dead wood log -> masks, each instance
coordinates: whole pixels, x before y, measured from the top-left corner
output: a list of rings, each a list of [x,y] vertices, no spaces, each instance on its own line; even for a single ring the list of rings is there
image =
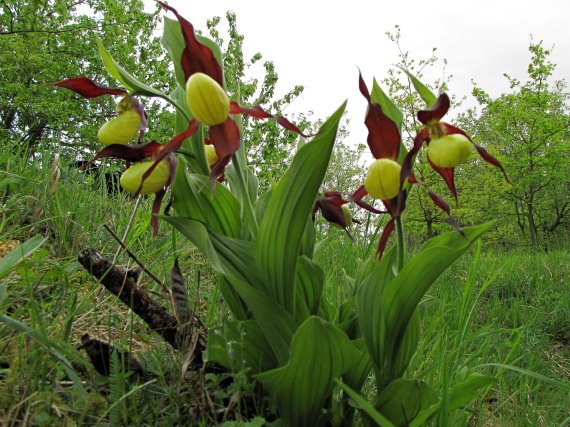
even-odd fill
[[[180,335],[178,332],[179,324],[175,316],[171,315],[159,304],[140,288],[129,278],[125,276],[124,272],[113,266],[109,260],[97,251],[93,249],[85,249],[80,253],[78,260],[88,272],[100,281],[106,289],[115,295],[147,324],[150,329],[158,333],[168,343],[173,347],[182,351],[184,344],[183,340],[178,339]],[[198,354],[205,348],[197,348]]]

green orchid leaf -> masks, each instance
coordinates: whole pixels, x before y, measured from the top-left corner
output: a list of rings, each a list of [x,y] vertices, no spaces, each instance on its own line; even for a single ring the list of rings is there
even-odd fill
[[[402,341],[397,350],[397,353],[392,355],[392,359],[390,364],[391,372],[387,373],[387,379],[391,380],[397,378],[402,377],[418,347],[420,336],[420,318],[418,310],[416,309],[413,314],[404,333]]]
[[[188,106],[186,96],[185,89],[177,85],[174,90],[170,93],[169,98],[179,107],[176,111],[174,129],[176,134],[184,132],[188,127],[190,121],[193,117]],[[201,132],[197,132],[193,135],[201,135]],[[201,138],[201,141],[203,145],[203,138]],[[209,167],[208,172],[209,174]]]
[[[401,135],[401,131],[403,122],[403,114],[401,111],[385,93],[374,78],[373,83],[372,90],[370,95],[371,101],[376,103],[380,105],[384,113],[391,119],[396,123]]]
[[[231,284],[231,279],[229,279],[229,276],[218,275],[218,282],[220,291],[222,295],[224,301],[227,305],[232,314],[236,320],[246,320],[251,318],[251,314],[248,309],[245,303]]]
[[[176,171],[175,183],[172,187],[173,200],[172,206],[177,216],[202,222],[209,225],[212,229],[228,237],[236,238],[240,237],[241,229],[240,204],[236,197],[224,186],[215,181],[215,197],[211,193],[211,186],[206,176],[187,172],[185,159],[180,159],[180,164]]]
[[[299,251],[299,255],[304,255],[311,259],[315,258],[314,257],[314,251],[316,236],[316,232],[313,219],[309,217],[307,220],[306,227],[302,237],[300,246]]]
[[[286,366],[254,376],[276,399],[283,426],[315,426],[324,425],[323,407],[330,397],[335,384],[335,380],[345,373],[359,356],[359,353],[343,332],[329,323],[320,318],[312,316],[299,327],[294,336],[291,345],[291,358]]]
[[[469,241],[455,231],[449,232],[435,238],[424,245],[422,250],[413,258],[409,261],[394,279],[385,288],[381,298],[382,310],[384,314],[386,338],[384,345],[386,354],[396,354],[401,342],[411,316],[425,293],[438,277],[464,253],[465,253],[478,238],[494,224],[488,223],[478,226],[468,227],[463,230]]]
[[[347,372],[343,376],[343,380],[352,390],[360,390],[368,376],[372,368],[372,362],[366,348],[366,344],[362,338],[359,338],[351,341],[357,350],[361,352],[362,356],[355,360]]]
[[[340,121],[345,108],[346,102],[323,124],[318,135],[310,142],[303,145],[295,155],[291,164],[284,176],[276,186],[259,229],[255,257],[265,277],[269,295],[290,312],[294,311],[296,264],[300,246],[307,220],[313,211],[317,194],[326,172]]]
[[[317,315],[319,310],[321,297],[325,281],[324,273],[320,266],[305,256],[301,256],[298,260],[297,267],[296,296],[296,303],[295,318],[300,323],[312,315]]]
[[[367,416],[379,426],[382,427],[396,427],[392,422],[379,412],[363,397],[346,384],[339,380],[337,382],[342,389],[346,392],[355,403],[359,409],[363,412],[363,419]]]
[[[97,42],[104,66],[108,73],[122,83],[124,87],[128,90],[131,95],[140,95],[161,97],[166,99],[167,97],[164,93],[141,82],[135,77],[122,68],[113,58],[103,45],[101,41],[97,37]]]
[[[254,210],[258,223],[261,223],[265,214],[273,193],[271,189],[270,189],[258,198],[255,202],[254,206]]]
[[[439,400],[435,392],[427,383],[416,380],[399,378],[389,383],[381,392],[378,396],[376,407],[382,414],[394,424],[398,426],[406,426],[422,411],[437,403]]]
[[[338,327],[346,333],[349,338],[354,338],[356,328],[358,319],[356,311],[356,297],[354,296],[342,303],[339,309],[338,323]]]
[[[219,273],[247,283],[259,289],[264,289],[259,270],[255,267],[255,263],[253,257],[253,243],[237,239],[230,238],[219,233],[209,226],[201,222],[185,218],[168,216],[161,215],[160,217],[171,224],[176,228],[196,246],[207,258],[214,269]]]
[[[251,368],[251,372],[254,374],[270,370],[277,366],[277,362],[272,351],[267,351],[271,347],[257,321],[251,319],[244,321],[225,321],[222,327],[209,329],[208,336],[208,347],[205,354],[205,360],[215,362],[235,372],[239,372],[245,368]]]
[[[374,262],[372,271],[368,277],[362,281],[357,292],[356,299],[356,305],[360,330],[365,341],[376,371],[379,376],[388,354],[385,349],[385,342],[386,330],[385,315],[382,309],[383,292],[385,288],[394,278],[394,273],[392,268],[396,259],[396,252],[393,248],[383,256],[380,262]],[[365,268],[367,271],[370,264],[365,264]]]
[[[14,249],[1,259],[0,260],[0,279],[6,276],[18,266],[20,262],[29,256],[40,248],[46,240],[46,238],[40,235],[36,235],[25,242],[20,246]]]
[[[414,87],[420,96],[425,102],[428,108],[436,102],[437,98],[431,90],[430,90],[420,81],[412,74],[407,70],[401,67],[398,67],[402,69],[410,79]]]
[[[245,302],[262,330],[274,353],[279,366],[283,366],[289,359],[289,353],[291,342],[298,325],[294,318],[283,307],[278,304],[263,291],[258,290],[242,281],[232,278],[230,282],[233,287]]]
[[[181,88],[185,88],[186,86],[185,74],[180,63],[181,56],[185,46],[185,44],[180,27],[179,21],[172,19],[165,16],[164,19],[164,30],[160,41],[162,45],[168,53],[174,65],[174,69],[177,82]]]

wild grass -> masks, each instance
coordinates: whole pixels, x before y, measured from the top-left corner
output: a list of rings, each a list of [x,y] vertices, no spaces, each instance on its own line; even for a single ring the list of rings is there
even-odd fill
[[[202,258],[178,236],[171,237],[165,224],[161,225],[162,236],[152,238],[149,225],[151,200],[142,199],[137,210],[127,196],[109,197],[103,189],[60,161],[57,183],[52,169],[53,155],[27,163],[3,154],[0,158],[0,191],[1,209],[0,248],[2,256],[37,233],[48,237],[47,243],[2,280],[0,288],[0,312],[46,339],[38,340],[16,328],[0,323],[0,424],[5,425],[108,425],[111,421],[128,425],[169,425],[190,423],[195,405],[189,385],[191,380],[180,374],[181,357],[147,328],[126,308],[92,279],[76,261],[79,250],[92,246],[122,264],[132,263],[103,226],[107,224],[158,278],[167,283],[174,256],[181,255],[192,301],[198,295],[196,307],[213,325],[228,313],[215,294],[215,279]],[[477,248],[465,256],[430,289],[419,308],[422,321],[422,345],[410,368],[430,383],[441,394],[458,378],[474,372],[497,377],[497,382],[483,393],[475,403],[449,421],[449,425],[553,426],[570,424],[568,385],[570,378],[570,262],[569,249],[540,254],[522,250],[505,253]],[[111,379],[96,374],[83,353],[76,349],[84,332],[132,352],[157,376],[147,383],[134,383],[114,375]],[[325,270],[327,299],[341,303],[346,297],[346,275],[353,276],[360,258],[364,259],[375,247],[353,246],[342,232],[334,229],[324,231],[327,240],[319,249],[318,260]],[[71,381],[58,355],[63,355],[83,381],[84,395]],[[159,285],[144,275],[139,284],[149,291],[160,293]],[[169,301],[156,297],[167,308]]]

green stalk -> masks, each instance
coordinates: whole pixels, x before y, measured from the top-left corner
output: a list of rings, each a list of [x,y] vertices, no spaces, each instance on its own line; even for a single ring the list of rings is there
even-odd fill
[[[395,224],[397,236],[397,257],[396,264],[398,273],[403,267],[404,265],[404,236],[403,225],[401,216],[397,216],[395,220]]]

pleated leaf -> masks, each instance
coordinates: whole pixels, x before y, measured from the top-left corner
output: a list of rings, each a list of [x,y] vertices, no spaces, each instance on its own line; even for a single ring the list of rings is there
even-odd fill
[[[343,332],[319,317],[311,316],[298,329],[293,338],[291,345],[291,359],[284,367],[260,374],[255,376],[276,399],[281,420],[283,426],[318,426],[324,424],[323,413],[323,407],[330,396],[337,379],[350,368],[355,360],[359,357],[359,353]]]
[[[312,315],[317,315],[319,309],[321,297],[325,280],[324,273],[321,267],[305,256],[300,256],[297,265],[296,300],[296,306],[295,317],[299,324]]]
[[[262,291],[256,289],[242,281],[234,279],[230,282],[245,302],[257,321],[272,349],[279,366],[283,366],[289,359],[291,341],[298,325],[293,316]]]
[[[223,328],[213,328],[208,331],[208,346],[206,356],[207,361],[215,362],[235,372],[237,372],[245,368],[251,368],[251,372],[254,374],[273,369],[277,366],[277,361],[274,356],[272,351],[267,351],[270,347],[270,345],[256,320],[248,320],[244,321],[230,321],[224,322]]]
[[[469,241],[455,231],[449,232],[430,240],[417,255],[405,265],[399,273],[387,286],[383,293],[381,302],[386,324],[386,338],[385,345],[387,354],[393,354],[397,352],[410,318],[423,296],[436,279],[464,253],[468,250],[471,245],[487,230],[494,224],[488,223],[463,229]]]
[[[402,377],[417,349],[420,337],[420,318],[418,310],[415,310],[409,322],[400,345],[397,349],[397,352],[391,356],[392,358],[390,365],[390,371],[387,375],[387,379],[391,380],[397,378]]]
[[[274,189],[272,196],[259,229],[255,258],[265,277],[269,295],[290,312],[294,311],[294,299],[297,256],[307,220],[313,211],[317,194],[327,169],[339,125],[346,103],[344,103],[322,126],[318,135],[299,149],[286,173]]]
[[[240,204],[236,197],[225,187],[219,183],[215,182],[215,196],[212,196],[207,176],[189,173],[186,169],[185,163],[182,159],[176,172],[175,183],[172,188],[173,198],[173,207],[177,216],[199,221],[209,225],[216,231],[230,237],[236,238],[240,236],[241,223],[240,214]]]
[[[439,400],[434,390],[425,382],[411,379],[404,379],[400,378],[393,381],[384,388],[378,397],[377,409],[388,419],[397,426],[406,426],[422,411],[437,403]]]
[[[343,376],[344,383],[354,390],[360,390],[368,376],[372,368],[372,362],[366,348],[366,345],[362,337],[351,341],[356,348],[362,353],[362,356],[356,359],[350,367],[350,368]]]
[[[140,94],[138,95],[155,96],[165,98],[165,94],[141,82],[135,77],[122,68],[113,58],[97,37],[97,42],[104,66],[108,73],[122,83],[125,88],[129,91],[131,95]]]
[[[253,244],[249,242],[224,236],[205,224],[198,221],[184,218],[167,216],[161,216],[161,218],[173,225],[201,251],[203,252],[213,267],[218,273],[226,275],[248,283],[257,288],[263,289],[260,273],[256,267],[253,257]]]
[[[401,130],[403,121],[403,114],[401,111],[385,93],[377,83],[376,79],[374,79],[372,89],[370,96],[372,101],[379,104],[386,115],[395,122],[399,129],[401,134]]]
[[[371,357],[375,369],[378,375],[384,366],[386,356],[385,347],[386,326],[384,313],[382,309],[382,298],[384,289],[394,277],[392,267],[395,261],[396,251],[392,249],[382,257],[381,262],[375,262],[372,272],[361,284],[356,296],[356,304],[360,329]]]
[[[400,67],[406,74],[410,79],[414,87],[422,99],[426,104],[427,108],[432,105],[436,102],[437,98],[432,91],[427,88],[424,84],[411,73],[405,69]]]

